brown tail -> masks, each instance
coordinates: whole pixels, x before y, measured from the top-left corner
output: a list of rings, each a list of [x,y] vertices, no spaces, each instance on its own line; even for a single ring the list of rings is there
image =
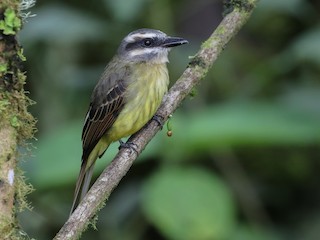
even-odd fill
[[[94,167],[94,162],[86,171],[87,165],[87,161],[82,161],[81,169],[77,180],[74,196],[72,207],[70,212],[70,216],[71,215],[82,199],[83,199],[87,192],[88,192],[92,176]],[[80,191],[81,189],[81,193],[80,195]]]

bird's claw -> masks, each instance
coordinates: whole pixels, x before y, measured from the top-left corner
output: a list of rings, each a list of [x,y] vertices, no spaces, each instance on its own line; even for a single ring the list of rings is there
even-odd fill
[[[131,142],[124,142],[121,140],[119,140],[120,145],[118,149],[120,150],[122,148],[127,148],[133,151],[137,154],[138,154],[138,150],[137,149],[138,147],[135,143]]]
[[[159,125],[161,130],[162,130],[164,124],[163,122],[164,118],[161,116],[156,114],[152,117],[152,120],[156,121],[158,125]]]

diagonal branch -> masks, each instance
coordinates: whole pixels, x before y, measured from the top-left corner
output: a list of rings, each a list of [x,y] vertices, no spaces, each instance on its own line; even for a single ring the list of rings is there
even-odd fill
[[[163,123],[167,120],[168,116],[175,111],[182,101],[200,81],[205,75],[214,62],[231,39],[247,21],[253,10],[257,0],[231,0],[227,5],[229,13],[223,20],[208,40],[203,43],[198,53],[192,59],[187,68],[179,79],[164,98],[162,104],[156,114],[163,117]],[[130,168],[134,161],[142,151],[148,143],[160,129],[159,125],[152,120],[149,124],[129,139],[129,141],[134,142],[136,146],[137,153],[129,149],[121,149],[113,160],[102,173],[78,207],[73,213],[54,239],[58,240],[67,239],[77,239],[85,229],[91,219],[99,209]]]

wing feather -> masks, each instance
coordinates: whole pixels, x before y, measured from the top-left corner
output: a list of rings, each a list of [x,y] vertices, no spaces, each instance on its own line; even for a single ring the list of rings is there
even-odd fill
[[[91,152],[104,134],[110,129],[122,109],[124,105],[124,96],[126,88],[124,82],[120,80],[103,96],[103,100],[99,99],[97,104],[94,96],[86,117],[85,122],[82,134],[83,148],[83,153],[82,160],[87,159]]]

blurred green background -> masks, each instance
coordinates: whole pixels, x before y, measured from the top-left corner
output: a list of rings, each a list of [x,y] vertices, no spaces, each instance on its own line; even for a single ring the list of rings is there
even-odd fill
[[[261,0],[248,23],[226,48],[197,90],[197,94],[187,99],[172,117],[173,137],[167,137],[165,128],[152,141],[111,196],[106,206],[99,214],[97,230],[89,229],[81,239],[130,240],[150,239],[189,240],[253,240],[294,239],[315,240],[320,236],[320,23],[320,3],[316,0]],[[19,222],[30,238],[51,239],[67,219],[72,202],[74,188],[80,165],[82,124],[89,102],[91,92],[106,64],[113,55],[123,37],[133,30],[144,27],[159,29],[171,35],[185,37],[191,44],[174,49],[170,55],[169,69],[171,80],[175,81],[184,70],[191,56],[195,54],[201,44],[221,21],[223,9],[222,1],[199,0],[195,1],[113,0],[80,1],[70,0],[42,0],[32,10],[37,16],[29,19],[20,35],[20,42],[24,47],[27,58],[26,68],[28,75],[27,89],[31,97],[38,103],[29,109],[38,119],[38,131],[36,135],[35,148],[22,163],[25,174],[36,190],[29,197],[34,210],[19,214]],[[99,174],[116,153],[118,146],[116,142],[98,162],[95,177]]]

